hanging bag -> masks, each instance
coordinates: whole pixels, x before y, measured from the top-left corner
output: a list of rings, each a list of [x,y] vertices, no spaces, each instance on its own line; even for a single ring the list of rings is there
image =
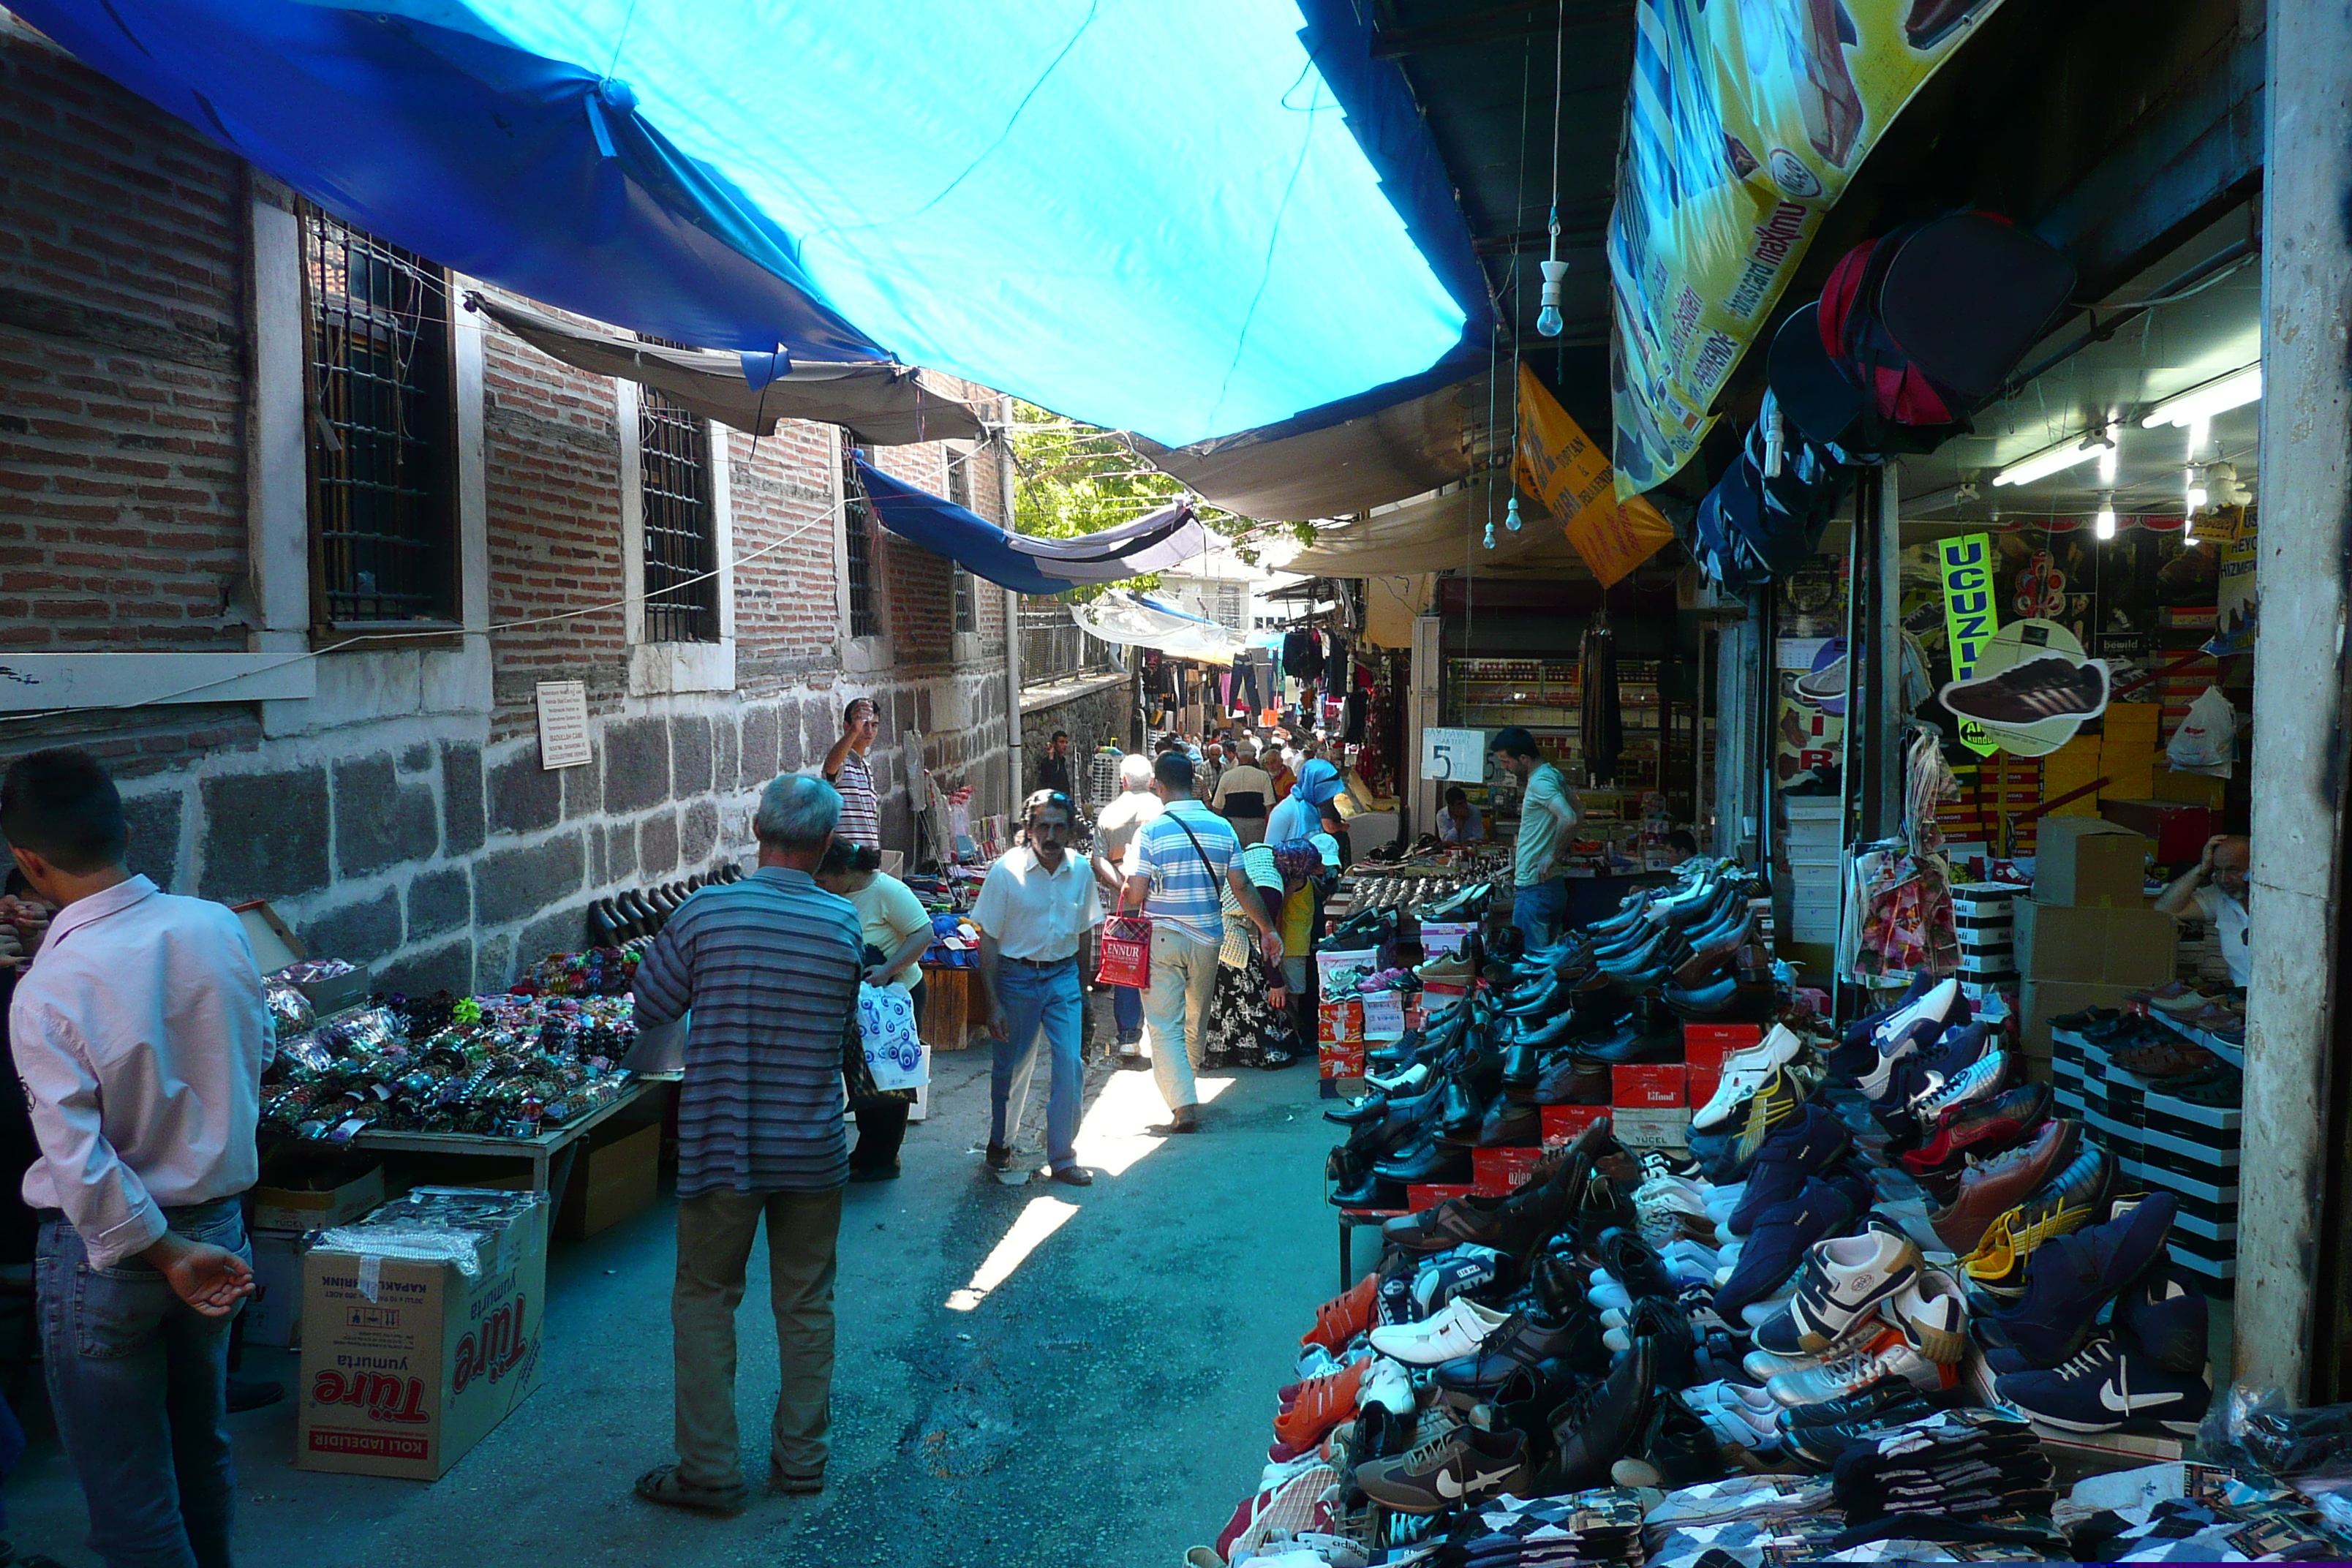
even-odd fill
[[[866,1073],[875,1091],[914,1089],[929,1082],[928,1061],[909,996],[894,987],[860,984],[856,1020]]]
[[[1140,912],[1131,915],[1124,911],[1125,889],[1123,879],[1118,905],[1114,914],[1105,920],[1098,942],[1099,955],[1097,984],[1141,989],[1150,987],[1152,922],[1149,916]]]

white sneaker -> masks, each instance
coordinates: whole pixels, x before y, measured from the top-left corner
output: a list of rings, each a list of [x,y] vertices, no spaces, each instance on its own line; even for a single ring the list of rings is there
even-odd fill
[[[1485,1309],[1467,1298],[1457,1296],[1436,1316],[1415,1323],[1380,1326],[1371,1330],[1368,1340],[1374,1351],[1411,1365],[1428,1366],[1469,1354],[1507,1321],[1507,1314]]]
[[[1948,978],[1937,984],[1917,1000],[1875,1026],[1873,1037],[1883,1056],[1889,1045],[1908,1034],[1916,1025],[1927,1022],[1942,1023],[1949,1016],[1958,994],[1958,978]]]
[[[2000,1089],[2009,1065],[2005,1052],[1992,1051],[1948,1079],[1930,1071],[1927,1076],[1928,1081],[1909,1106],[1924,1127],[1931,1128],[1945,1111],[1990,1097]]]
[[[1926,1392],[1943,1389],[1952,1373],[1915,1349],[1901,1331],[1881,1327],[1881,1331],[1864,1348],[1811,1368],[1787,1372],[1768,1379],[1765,1389],[1779,1404],[1790,1408],[1843,1398],[1885,1376],[1902,1376]]]
[[[1784,1026],[1776,1025],[1758,1046],[1726,1056],[1722,1064],[1721,1078],[1712,1097],[1692,1118],[1693,1128],[1703,1131],[1712,1129],[1728,1119],[1737,1103],[1759,1086],[1774,1068],[1793,1058],[1802,1047],[1802,1039]]]
[[[1752,1451],[1779,1449],[1781,1440],[1777,1420],[1778,1405],[1761,1389],[1721,1382],[1687,1390],[1684,1398],[1721,1442]]]
[[[1823,1240],[1811,1247],[1789,1302],[1790,1334],[1760,1336],[1759,1345],[1780,1353],[1821,1353],[1852,1332],[1857,1323],[1918,1279],[1924,1264],[1918,1248],[1906,1235],[1874,1226],[1857,1235]]]
[[[1881,1315],[1902,1330],[1910,1342],[1930,1360],[1948,1366],[1963,1360],[1969,1342],[1969,1312],[1964,1294],[1951,1276],[1938,1269],[1923,1268],[1915,1281],[1881,1307]]]
[[[1378,1404],[1398,1417],[1411,1416],[1416,1410],[1416,1401],[1409,1373],[1397,1362],[1384,1358],[1376,1362],[1360,1384],[1358,1407],[1360,1412]]]

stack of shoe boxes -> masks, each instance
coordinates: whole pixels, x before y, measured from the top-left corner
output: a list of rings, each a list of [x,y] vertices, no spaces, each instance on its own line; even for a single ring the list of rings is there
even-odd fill
[[[2159,748],[2160,704],[2150,702],[2111,702],[2102,716],[2099,746],[2099,774],[2106,780],[2098,790],[2099,800],[2144,801],[2153,795],[2152,773]]]
[[[2168,1247],[2174,1260],[2218,1291],[2234,1278],[2241,1110],[2197,1104],[2164,1093],[2164,1080],[2135,1074],[2114,1063],[2109,1047],[2074,1029],[2052,1029],[2054,1098],[2062,1114],[2082,1118],[2087,1132],[2116,1157],[2126,1185],[2170,1190],[2179,1204]],[[2170,1026],[2157,1014],[2158,1027]]]
[[[1978,1013],[2013,1011],[2019,978],[2015,950],[2014,906],[2025,889],[2014,883],[1984,882],[1956,885],[1952,889],[1955,928],[1959,948],[1958,981]],[[1996,993],[2009,1000],[2009,1006],[1996,1010],[1984,1005]]]
[[[2147,841],[2141,835],[2101,819],[2068,816],[2045,819],[2040,825],[2032,898],[2015,901],[2013,951],[2021,979],[2022,1046],[2030,1064],[2047,1064],[2053,1054],[2050,1019],[2088,1008],[2116,1006],[2135,990],[2168,984],[2174,976],[2177,929],[2171,918],[2148,909],[2144,889]]]

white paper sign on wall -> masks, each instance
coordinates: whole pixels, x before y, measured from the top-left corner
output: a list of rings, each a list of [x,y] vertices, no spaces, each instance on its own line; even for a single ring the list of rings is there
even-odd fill
[[[1434,783],[1482,783],[1485,777],[1487,746],[1486,731],[1467,729],[1427,728],[1423,732],[1422,777]]]
[[[539,729],[544,771],[586,764],[593,760],[584,682],[575,681],[540,681],[536,687]]]

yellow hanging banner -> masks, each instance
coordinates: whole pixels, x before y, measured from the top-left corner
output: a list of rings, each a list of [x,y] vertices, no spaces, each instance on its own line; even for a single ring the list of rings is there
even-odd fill
[[[1612,470],[1605,455],[1527,366],[1519,368],[1519,408],[1516,470],[1518,480],[1556,518],[1564,519],[1567,537],[1603,587],[1613,585],[1675,537],[1673,527],[1653,504],[1639,496],[1621,504],[1615,498]]]

